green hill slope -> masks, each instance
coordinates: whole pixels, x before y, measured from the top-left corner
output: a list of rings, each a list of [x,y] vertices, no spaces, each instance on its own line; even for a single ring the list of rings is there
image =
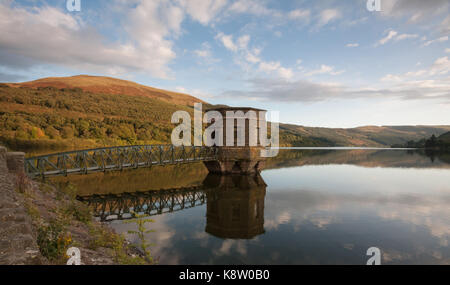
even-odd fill
[[[27,87],[16,88],[3,85],[0,89],[0,140],[11,148],[21,150],[33,150],[41,148],[68,149],[77,149],[89,147],[131,144],[169,142],[173,126],[170,122],[171,115],[178,110],[184,110],[192,113],[192,107],[170,103],[158,99],[140,96],[128,96],[116,94],[107,94],[87,92],[78,88],[72,89],[60,89],[52,87],[31,88]]]
[[[388,146],[396,144],[405,144],[407,141],[416,140],[427,138],[434,134],[437,135],[450,131],[450,126],[371,126],[344,129],[342,128],[324,128],[306,127],[295,125],[290,125],[284,124],[279,127],[284,132],[286,132],[299,135],[303,137],[315,138],[325,141],[330,145],[337,146],[373,146],[375,147]]]
[[[438,139],[446,143],[450,143],[450,132],[446,132],[448,133],[445,133],[439,136]]]
[[[24,83],[0,84],[0,143],[5,144],[12,149],[38,153],[44,153],[54,150],[79,149],[106,146],[135,144],[170,143],[170,136],[174,125],[170,123],[171,114],[180,109],[193,113],[192,104],[203,101],[189,95],[167,91],[141,85],[128,81],[106,77],[84,76],[65,77],[49,78]],[[286,124],[280,124],[280,146],[387,146],[430,137],[433,133],[437,136],[450,130],[450,126],[403,126],[363,127],[347,129],[317,128]],[[210,105],[204,102],[206,108]]]

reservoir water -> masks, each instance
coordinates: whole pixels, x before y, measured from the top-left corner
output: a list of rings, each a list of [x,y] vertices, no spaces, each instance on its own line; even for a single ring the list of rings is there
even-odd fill
[[[234,176],[222,177],[209,175],[202,164],[164,167],[56,178],[61,188],[70,183],[77,187],[79,198],[89,204],[97,218],[107,223],[118,232],[123,233],[133,242],[137,238],[127,232],[136,228],[135,224],[125,223],[133,211],[150,215],[155,222],[147,225],[155,231],[147,235],[153,256],[162,264],[365,264],[369,257],[365,254],[368,248],[377,247],[381,250],[381,264],[450,264],[450,155],[409,150],[357,149],[283,149],[278,156],[268,161],[266,169],[258,176]]]

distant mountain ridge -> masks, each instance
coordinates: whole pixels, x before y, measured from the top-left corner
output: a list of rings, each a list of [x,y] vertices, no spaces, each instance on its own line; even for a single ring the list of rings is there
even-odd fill
[[[186,94],[164,90],[143,85],[130,81],[110,77],[83,75],[76,75],[78,76],[64,77],[50,77],[22,83],[8,83],[7,85],[14,87],[26,87],[30,88],[51,87],[62,89],[63,88],[81,88],[82,90],[94,93],[115,94],[134,96],[140,96],[157,99],[167,102],[182,105],[192,105],[195,103],[203,103],[205,102],[193,96]]]
[[[326,141],[335,146],[377,146],[375,147],[390,146],[396,144],[403,144],[411,140],[418,140],[429,137],[433,134],[437,136],[449,131],[450,131],[450,125],[426,126],[365,126],[353,128],[330,128],[310,127],[288,124],[281,124],[280,127],[285,132],[299,135],[303,137],[319,138]]]
[[[170,143],[170,136],[174,125],[170,123],[172,113],[181,109],[193,114],[192,105],[197,102],[205,103],[206,107],[211,105],[193,96],[146,86],[129,81],[107,77],[81,75],[69,77],[50,77],[22,83],[0,83],[0,142],[18,150],[24,150],[50,146],[69,149],[78,149],[90,147],[131,144]],[[403,144],[409,141],[427,138],[433,135],[437,136],[450,131],[450,126],[368,126],[353,128],[329,128],[311,127],[289,124],[280,124],[280,146],[357,146],[388,147],[395,144]]]

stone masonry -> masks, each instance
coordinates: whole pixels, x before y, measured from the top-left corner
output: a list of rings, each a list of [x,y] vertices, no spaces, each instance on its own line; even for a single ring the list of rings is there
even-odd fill
[[[0,146],[0,264],[4,265],[9,264],[34,264],[39,263],[39,251],[31,228],[32,222],[21,202],[20,197],[15,190],[15,180],[17,174],[24,171],[24,153],[8,153],[5,147]]]
[[[244,174],[259,173],[264,167],[266,158],[260,156],[261,150],[264,149],[259,142],[259,112],[263,112],[264,110],[253,108],[219,107],[207,110],[220,112],[223,118],[223,127],[222,132],[224,145],[227,138],[226,126],[227,127],[226,113],[229,111],[235,112],[242,111],[245,115],[248,111],[252,111],[256,113],[256,120],[252,123],[256,126],[255,135],[256,133],[257,142],[256,146],[250,146],[249,141],[250,127],[251,123],[249,118],[239,117],[234,121],[234,142],[233,146],[222,146],[218,146],[218,161],[205,161],[204,163],[210,173],[225,174]],[[241,146],[238,146],[237,141],[238,128],[237,120],[242,119],[245,121],[245,128],[244,132],[245,136],[245,145]]]

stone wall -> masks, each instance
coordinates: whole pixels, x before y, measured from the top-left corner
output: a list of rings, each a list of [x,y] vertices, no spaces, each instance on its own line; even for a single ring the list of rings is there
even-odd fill
[[[9,172],[17,174],[24,173],[25,169],[24,170],[25,153],[21,152],[6,152],[6,157],[7,167],[9,171]]]
[[[5,147],[0,146],[0,265],[11,264],[33,264],[40,263],[40,255],[32,229],[32,222],[23,205],[22,197],[16,191],[16,182],[17,176],[24,172],[24,153],[8,153]]]
[[[218,157],[217,161],[205,161],[204,163],[210,173],[225,174],[248,174],[259,173],[264,168],[266,159],[260,155],[263,148],[260,143],[259,138],[259,114],[266,111],[260,109],[244,107],[245,108],[233,107],[210,108],[208,111],[218,111],[223,117],[222,128],[216,129],[223,137],[223,145],[218,147]],[[244,144],[238,144],[238,134],[243,133]],[[235,119],[229,121],[227,118],[227,112],[232,112]],[[233,145],[226,144],[228,134],[233,136],[229,140],[233,142]],[[227,124],[231,121],[230,130],[235,130],[230,134],[227,133]],[[250,133],[255,140],[250,145]],[[254,117],[248,115],[250,111],[254,113]],[[240,127],[238,121],[242,121]]]

